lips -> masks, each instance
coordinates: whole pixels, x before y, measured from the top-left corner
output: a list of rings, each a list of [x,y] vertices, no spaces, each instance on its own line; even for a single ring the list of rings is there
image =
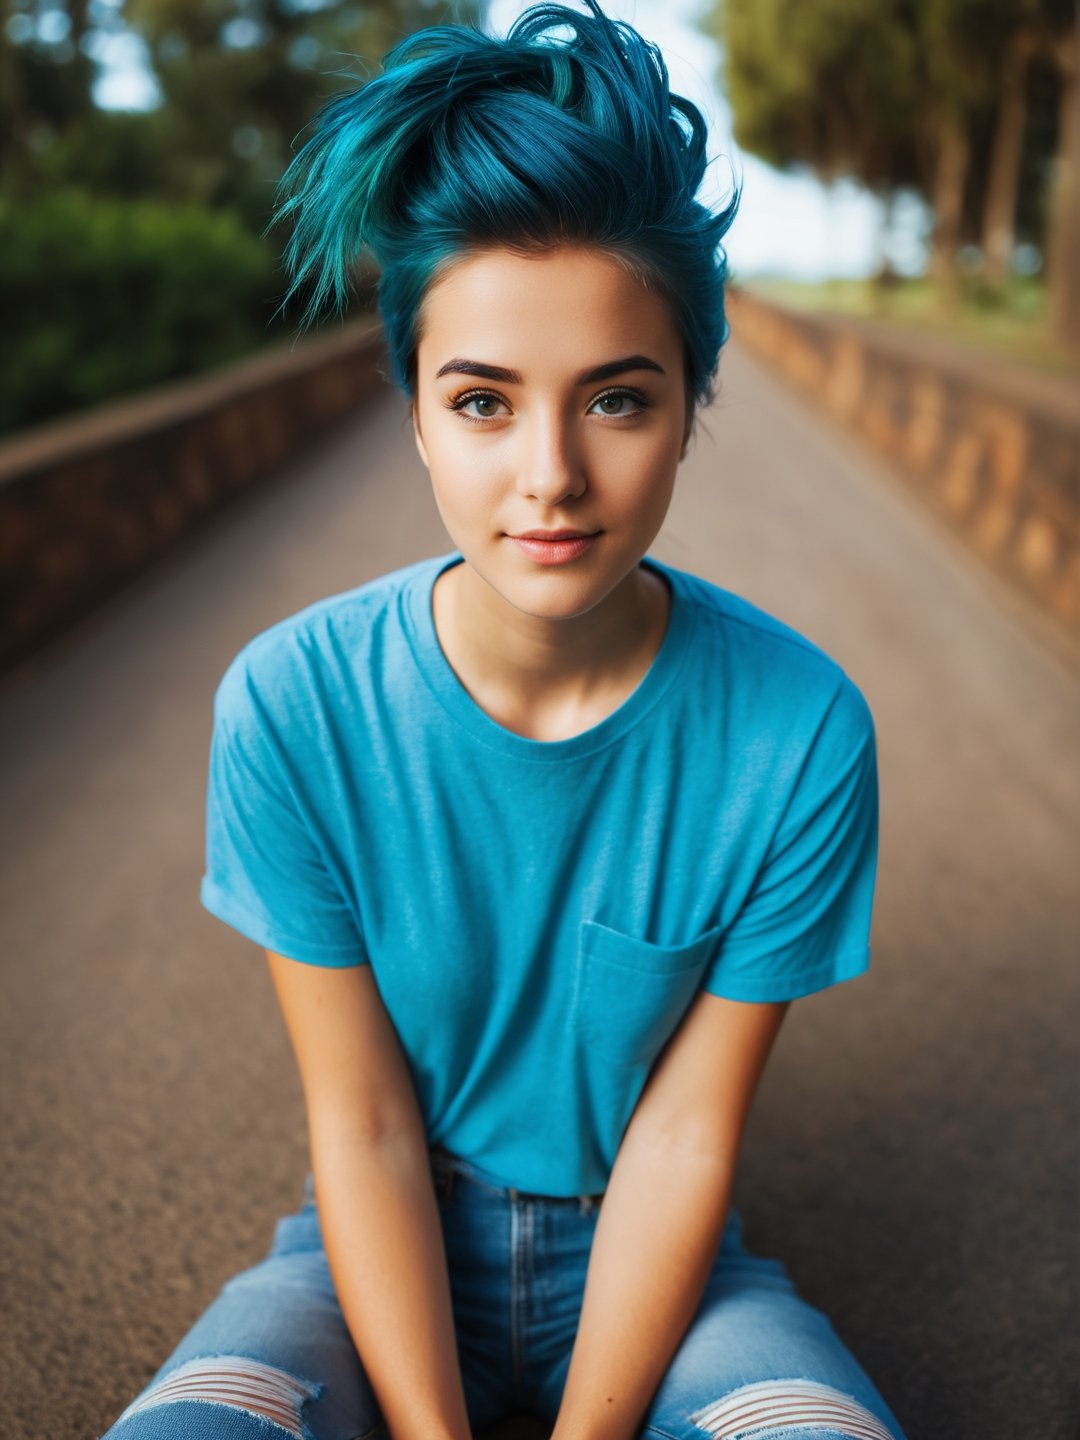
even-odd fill
[[[534,532],[530,535],[508,535],[520,552],[541,565],[562,565],[573,561],[590,550],[601,532],[565,532]]]
[[[589,532],[580,530],[563,529],[554,531],[532,530],[511,536],[511,538],[522,539],[532,539],[548,541],[556,541],[590,537],[600,531]]]

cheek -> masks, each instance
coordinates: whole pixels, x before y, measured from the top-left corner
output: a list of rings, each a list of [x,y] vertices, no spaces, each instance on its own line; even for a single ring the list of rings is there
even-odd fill
[[[627,501],[627,512],[634,517],[635,528],[642,533],[656,534],[662,526],[672,503],[676,474],[676,466],[668,460],[637,480]]]
[[[632,448],[628,447],[614,472],[609,461],[606,467],[607,479],[605,487],[608,494],[623,496],[627,505],[635,509],[647,510],[665,505],[669,499],[674,485],[678,462],[678,445],[666,438],[649,447]]]
[[[440,511],[445,515],[453,515],[465,521],[481,519],[490,513],[498,498],[499,488],[490,458],[477,451],[468,452],[462,447],[444,446],[440,451],[430,470],[433,492]]]

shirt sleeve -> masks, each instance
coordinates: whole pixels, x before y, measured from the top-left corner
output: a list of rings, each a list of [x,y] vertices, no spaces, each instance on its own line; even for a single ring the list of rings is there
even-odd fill
[[[243,664],[234,660],[215,693],[206,805],[206,860],[199,896],[205,909],[260,946],[290,958],[320,966],[345,967],[369,962],[353,913],[330,870],[313,829],[302,812],[280,746]]]
[[[859,689],[845,676],[815,736],[751,889],[722,940],[720,950],[703,979],[702,987],[721,997],[749,1001],[774,1001],[797,998],[858,975],[870,966],[869,936],[877,865],[879,805],[875,728],[871,712]]]

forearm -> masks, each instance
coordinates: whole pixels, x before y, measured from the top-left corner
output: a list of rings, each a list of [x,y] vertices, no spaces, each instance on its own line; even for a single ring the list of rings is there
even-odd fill
[[[734,1162],[681,1152],[652,1149],[626,1138],[615,1160],[594,1234],[579,1325],[553,1440],[631,1440],[698,1306],[720,1242],[728,1210]]]
[[[425,1135],[419,1124],[378,1139],[312,1127],[312,1164],[325,1250],[346,1323],[394,1440],[468,1440],[469,1429],[456,1345],[447,1262]]]

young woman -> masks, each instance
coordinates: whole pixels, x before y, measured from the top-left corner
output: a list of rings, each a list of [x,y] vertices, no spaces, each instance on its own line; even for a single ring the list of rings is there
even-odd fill
[[[670,91],[660,52],[590,3],[587,12],[535,6],[500,40],[463,27],[434,27],[397,45],[368,85],[332,99],[283,179],[294,289],[306,289],[309,315],[346,292],[348,266],[364,245],[376,254],[392,375],[409,398],[417,446],[454,548],[314,604],[251,639],[229,666],[215,697],[202,903],[265,950],[304,1085],[312,1153],[304,1204],[279,1222],[268,1258],[230,1282],[108,1434],[110,1438],[287,1435],[312,1440],[466,1440],[514,1411],[545,1416],[557,1440],[725,1437],[902,1440],[896,1419],[825,1315],[798,1295],[781,1262],[749,1253],[730,1196],[741,1136],[757,1083],[790,1001],[865,971],[878,842],[874,722],[856,684],[815,644],[733,593],[645,555],[660,528],[725,336],[722,239],[736,206],[714,214],[694,200],[706,165],[703,117]]]

